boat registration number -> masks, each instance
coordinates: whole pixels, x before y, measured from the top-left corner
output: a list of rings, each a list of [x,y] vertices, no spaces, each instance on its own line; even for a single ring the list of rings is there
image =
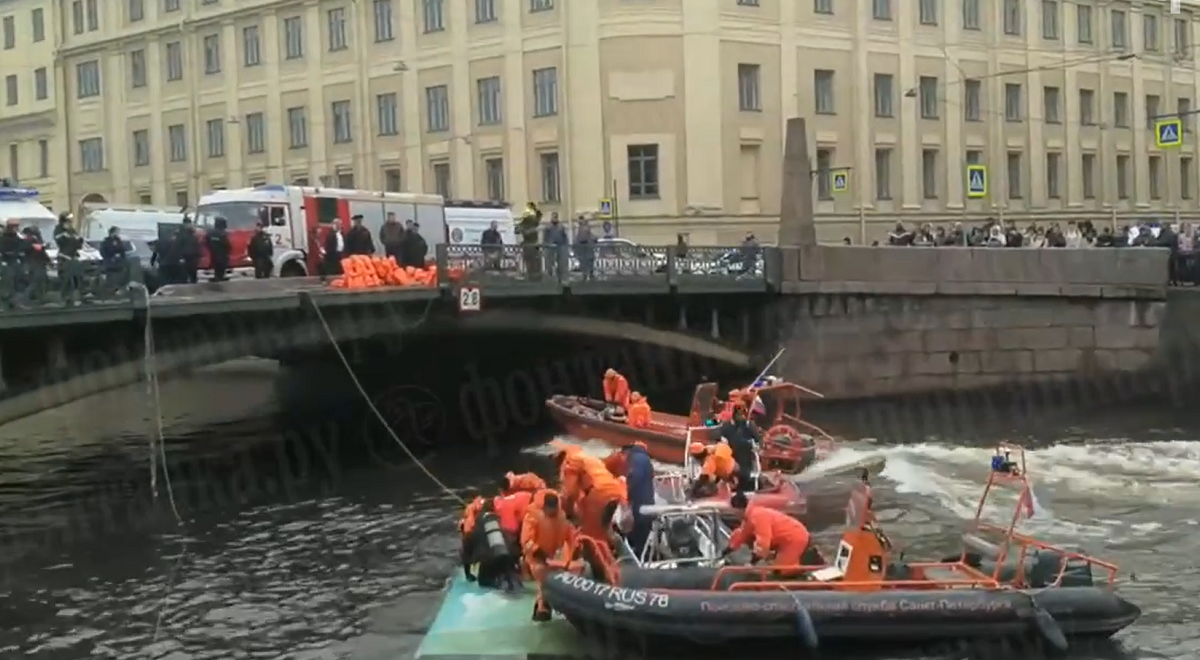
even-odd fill
[[[670,598],[668,594],[621,587],[600,583],[585,577],[569,573],[559,573],[554,578],[559,581],[581,591],[597,596],[615,604],[638,607],[661,608],[669,608]]]

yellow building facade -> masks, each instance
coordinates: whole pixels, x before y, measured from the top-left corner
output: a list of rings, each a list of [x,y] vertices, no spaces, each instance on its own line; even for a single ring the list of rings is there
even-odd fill
[[[783,126],[789,116],[807,117],[818,214],[1010,212],[1200,209],[1200,164],[1196,163],[1193,108],[1200,108],[1195,24],[1190,13],[1171,15],[1166,0],[319,0],[286,3],[260,0],[59,0],[54,28],[62,37],[58,73],[64,94],[16,108],[58,107],[53,123],[7,123],[6,138],[21,145],[21,181],[43,182],[59,204],[93,193],[124,202],[193,203],[206,189],[291,181],[443,193],[453,197],[540,201],[561,214],[593,211],[610,198],[626,232],[647,240],[671,239],[682,227],[696,242],[731,241],[747,229],[767,230],[778,217]],[[1156,147],[1153,118],[1178,113],[1188,131],[1181,147]],[[988,197],[970,200],[964,174],[969,163],[988,168]],[[17,72],[29,90],[38,64],[34,49],[19,52]],[[53,163],[41,178],[35,151],[47,139]],[[849,168],[848,190],[834,191],[832,168]],[[18,0],[10,11],[28,24],[32,5]]]

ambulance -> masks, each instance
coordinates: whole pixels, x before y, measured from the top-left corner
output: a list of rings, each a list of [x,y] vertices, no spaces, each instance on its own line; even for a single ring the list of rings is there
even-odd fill
[[[35,227],[41,234],[46,251],[51,261],[50,268],[54,270],[58,251],[54,241],[54,234],[58,219],[56,214],[39,202],[38,190],[33,189],[9,187],[0,187],[0,228],[14,221],[20,228]],[[99,251],[85,243],[79,253],[80,261],[91,262],[99,262],[101,258]]]

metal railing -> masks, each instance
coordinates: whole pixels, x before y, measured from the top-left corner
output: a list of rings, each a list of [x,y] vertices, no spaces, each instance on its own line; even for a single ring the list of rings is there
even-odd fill
[[[122,263],[107,267],[98,261],[71,261],[65,260],[47,261],[40,259],[24,259],[0,262],[0,312],[81,305],[131,303],[129,284],[142,281],[142,267],[136,259],[129,259]]]

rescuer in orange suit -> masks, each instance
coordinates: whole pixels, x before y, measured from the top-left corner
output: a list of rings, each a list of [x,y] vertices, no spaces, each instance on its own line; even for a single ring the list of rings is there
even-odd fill
[[[722,552],[723,557],[747,544],[752,544],[752,551],[755,558],[760,561],[767,560],[774,554],[773,566],[799,566],[811,539],[809,531],[803,523],[781,512],[762,506],[751,505],[747,508],[745,495],[737,494],[730,503],[736,508],[745,508],[745,514],[741,524],[730,536],[727,548]]]
[[[535,494],[522,523],[520,535],[523,568],[538,584],[532,619],[542,622],[550,620],[552,612],[544,600],[542,585],[551,562],[561,555],[559,562],[564,566],[573,559],[577,533],[560,505],[559,495],[555,491],[547,489]]]
[[[699,442],[693,442],[689,448],[689,452],[694,460],[701,464],[700,474],[692,487],[692,497],[702,497],[713,493],[717,484],[723,481],[735,486],[737,481],[738,465],[733,456],[732,450],[727,443],[717,443],[709,446]]]
[[[603,385],[605,403],[623,413],[627,410],[630,402],[630,391],[627,379],[614,369],[609,368],[604,372]]]
[[[518,473],[508,472],[505,476],[507,483],[505,487],[505,492],[512,492],[525,491],[531,493],[536,493],[548,487],[545,481],[535,474],[531,473]]]
[[[493,507],[499,519],[502,531],[507,535],[511,536],[514,542],[518,538],[522,522],[535,494],[527,491],[517,491],[515,492],[503,493],[495,497],[493,501]]]
[[[474,582],[476,578],[471,571],[472,557],[471,544],[477,516],[482,512],[485,501],[484,497],[476,497],[465,507],[458,526],[460,534],[460,555],[464,576],[469,581]]]
[[[568,513],[574,513],[579,523],[580,532],[609,548],[609,530],[619,507],[627,501],[626,483],[611,473],[600,459],[584,454],[578,446],[564,446],[555,457],[555,461],[559,464],[563,504]]]
[[[652,416],[652,412],[649,404],[645,397],[638,392],[632,392],[629,397],[629,406],[627,412],[627,424],[634,428],[647,428],[651,422]]]

